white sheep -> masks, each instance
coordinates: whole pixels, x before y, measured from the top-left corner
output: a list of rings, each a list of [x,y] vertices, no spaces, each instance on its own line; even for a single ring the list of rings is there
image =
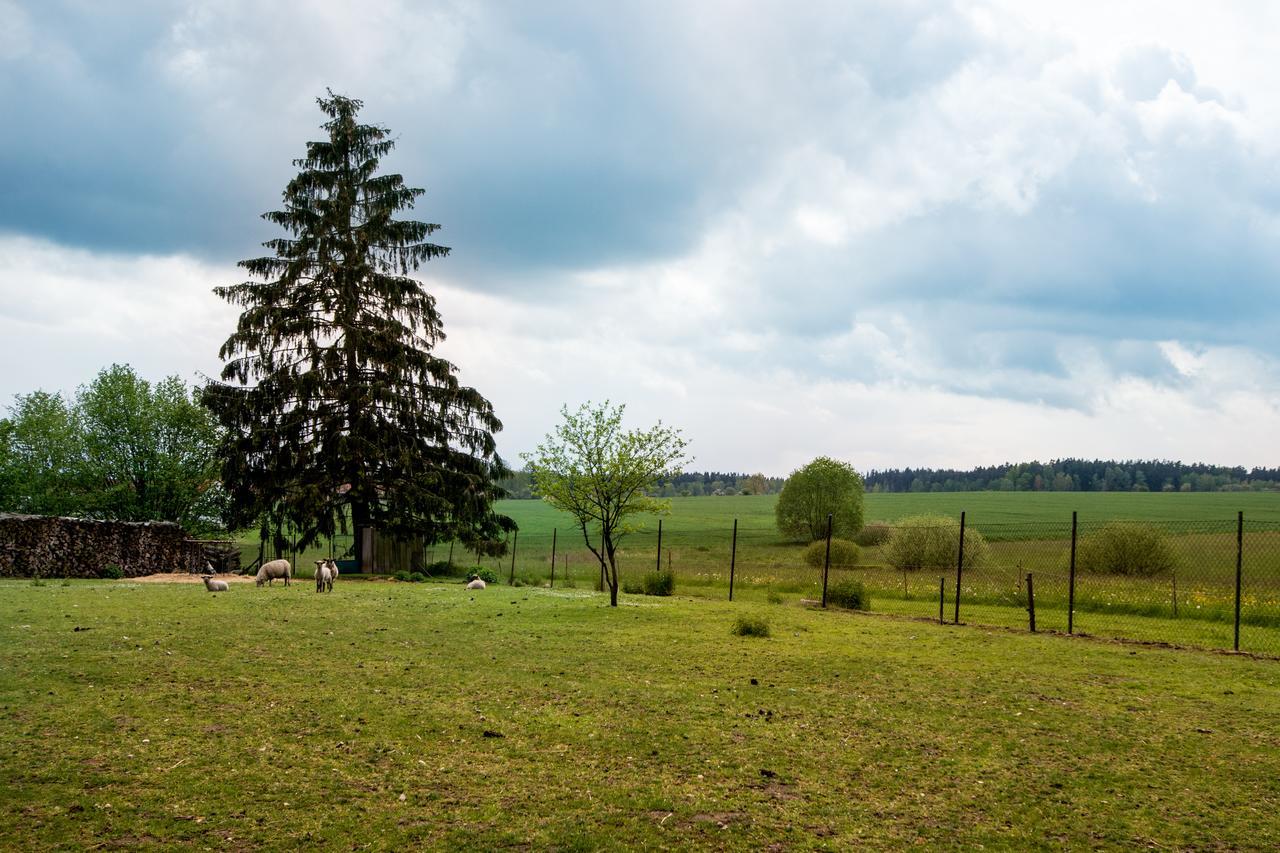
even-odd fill
[[[274,579],[283,578],[286,586],[289,586],[292,572],[292,565],[287,559],[279,559],[262,564],[256,575],[256,583],[259,587],[265,583],[271,586]]]
[[[336,567],[332,560],[316,560],[315,580],[317,592],[327,591],[331,592],[334,578],[336,575]]]
[[[464,587],[468,590],[481,590],[486,588],[486,583],[476,575],[469,576],[469,583]]]
[[[229,586],[228,582],[221,580],[216,580],[210,575],[201,575],[202,579],[207,590],[211,592],[225,592],[229,591]]]

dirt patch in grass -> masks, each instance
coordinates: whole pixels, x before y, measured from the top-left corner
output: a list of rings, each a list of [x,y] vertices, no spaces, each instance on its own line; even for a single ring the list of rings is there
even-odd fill
[[[201,575],[188,573],[175,573],[162,573],[126,579],[130,583],[169,583],[202,584]],[[245,583],[251,583],[255,581],[255,576],[231,574],[215,575],[216,579],[238,584]]]

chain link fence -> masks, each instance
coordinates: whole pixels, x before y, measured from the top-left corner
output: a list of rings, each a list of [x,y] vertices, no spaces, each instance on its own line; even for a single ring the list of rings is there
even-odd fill
[[[984,525],[965,518],[933,526],[878,525],[866,535],[853,566],[828,561],[824,540],[812,545],[788,541],[768,527],[683,528],[671,522],[622,537],[616,555],[623,592],[643,592],[647,575],[670,573],[677,595],[736,600],[822,602],[824,588],[854,580],[865,588],[873,611],[942,621],[1280,655],[1280,524],[1240,518],[1198,522],[1063,521]],[[546,586],[600,589],[601,564],[577,529],[518,535],[514,554],[490,560],[501,579]],[[965,538],[963,562],[959,559],[961,530]],[[554,536],[555,575],[550,567]]]

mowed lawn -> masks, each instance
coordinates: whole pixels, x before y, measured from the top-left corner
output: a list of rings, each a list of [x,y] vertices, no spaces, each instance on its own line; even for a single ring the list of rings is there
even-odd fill
[[[760,850],[905,846],[1028,848],[1121,847],[1275,849],[1280,841],[1280,663],[1235,656],[1139,647],[760,603],[631,597],[616,611],[588,591],[495,587],[473,594],[459,586],[342,579],[330,596],[303,584],[211,595],[195,584],[0,581],[0,847],[23,850],[188,845],[198,848],[463,849],[611,849],[652,847]],[[768,618],[772,637],[736,637],[729,630],[739,614]]]

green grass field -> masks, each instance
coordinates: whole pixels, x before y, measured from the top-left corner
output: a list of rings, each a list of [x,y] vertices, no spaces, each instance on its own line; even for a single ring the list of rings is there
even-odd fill
[[[960,619],[1005,627],[1028,627],[1025,575],[1034,574],[1038,626],[1067,630],[1070,511],[1079,512],[1081,537],[1114,518],[1146,520],[1164,526],[1177,564],[1173,574],[1150,579],[1079,574],[1073,629],[1100,635],[1218,648],[1234,647],[1236,512],[1245,512],[1246,526],[1241,609],[1241,649],[1280,656],[1280,493],[974,493],[867,495],[866,519],[893,522],[909,515],[929,513],[956,517],[963,508],[970,528],[983,532],[991,544],[991,563],[965,576]],[[675,498],[664,521],[660,555],[656,518],[644,520],[644,529],[625,537],[619,557],[623,582],[634,582],[659,566],[672,569],[680,593],[716,599],[727,599],[732,565],[735,598],[764,602],[771,594],[821,598],[821,569],[804,563],[801,545],[782,540],[775,531],[773,511],[776,496]],[[551,583],[552,530],[557,530],[555,584],[590,589],[598,583],[599,565],[568,518],[541,501],[503,501],[498,508],[520,524],[513,557],[480,560],[456,547],[452,559],[460,569],[481,564],[507,580],[513,576],[532,586]],[[945,613],[954,614],[954,563],[905,574],[888,567],[878,549],[864,549],[859,567],[848,572],[871,589],[874,609],[925,617],[937,615],[940,578],[946,577]],[[300,556],[299,565],[305,575],[312,559],[329,553],[326,545]],[[425,562],[447,560],[448,543],[427,550]],[[736,551],[731,537],[735,518],[739,522]],[[256,556],[257,541],[246,543],[245,552]]]
[[[707,848],[736,850],[930,847],[1272,849],[1280,844],[1280,677],[1273,661],[1015,633],[762,603],[634,598],[612,611],[601,596],[578,590],[492,588],[476,595],[452,585],[345,580],[323,597],[304,584],[210,595],[196,584],[0,581],[0,846],[24,850],[186,846],[213,849],[538,849]],[[770,638],[733,637],[729,628],[742,613],[768,619]]]

